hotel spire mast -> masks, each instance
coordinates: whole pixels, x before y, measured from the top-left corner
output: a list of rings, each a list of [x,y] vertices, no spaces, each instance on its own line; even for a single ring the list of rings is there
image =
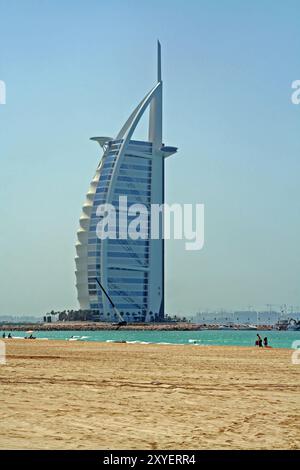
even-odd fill
[[[157,82],[159,85],[154,97],[151,102],[150,107],[149,129],[149,133],[148,137],[150,142],[152,142],[155,149],[160,149],[162,145],[162,89],[161,66],[161,45],[159,41],[157,41]]]

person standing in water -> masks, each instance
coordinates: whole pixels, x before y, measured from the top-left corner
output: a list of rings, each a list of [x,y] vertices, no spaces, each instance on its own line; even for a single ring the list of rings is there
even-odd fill
[[[268,338],[266,337],[265,336],[263,340],[264,346],[264,347],[268,347]]]
[[[263,347],[263,343],[262,345],[263,342],[261,337],[258,333],[257,335],[258,339],[257,342],[257,344],[259,347]]]

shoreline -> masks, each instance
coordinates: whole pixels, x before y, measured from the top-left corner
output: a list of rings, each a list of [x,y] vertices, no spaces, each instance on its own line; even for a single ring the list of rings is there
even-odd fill
[[[183,346],[188,347],[195,347],[217,349],[223,348],[230,349],[230,348],[243,350],[247,349],[251,351],[256,350],[280,351],[285,350],[294,351],[294,348],[280,347],[263,347],[259,348],[256,346],[251,345],[213,344],[203,344],[196,342],[182,343],[160,342],[135,341],[119,340],[95,340],[89,341],[85,339],[81,340],[71,341],[68,337],[67,339],[57,338],[36,338],[29,340],[26,339],[26,343],[40,342],[50,341],[51,343],[55,342],[62,343],[68,343],[72,344],[77,343],[83,344],[104,345],[113,345],[146,346],[164,346],[179,347]],[[16,345],[20,344],[20,340],[25,340],[25,338],[19,338],[21,339],[15,337],[9,338],[6,337],[1,339],[6,345],[11,344],[15,344]]]
[[[149,338],[145,339],[134,339],[114,338],[108,337],[101,339],[94,339],[89,336],[72,335],[68,337],[39,337],[38,335],[31,338],[27,336],[15,336],[13,335],[18,331],[10,330],[13,336],[11,338],[6,337],[4,338],[0,336],[0,340],[4,341],[7,344],[18,344],[23,343],[26,339],[26,343],[39,342],[59,342],[72,344],[76,343],[95,344],[99,345],[106,344],[120,344],[148,346],[152,345],[163,346],[184,346],[189,347],[194,346],[198,348],[240,348],[243,350],[247,349],[252,350],[284,350],[295,351],[291,344],[278,346],[272,344],[267,347],[264,346],[260,348],[251,342],[244,344],[223,344],[225,343],[217,344],[211,344],[211,340],[205,341],[205,339],[199,338],[189,338],[188,340],[181,342],[175,342],[164,340],[153,341]],[[65,332],[73,333],[73,330],[66,330]]]

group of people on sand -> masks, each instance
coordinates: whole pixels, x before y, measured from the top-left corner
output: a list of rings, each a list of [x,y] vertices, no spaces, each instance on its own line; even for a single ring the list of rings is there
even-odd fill
[[[269,348],[271,347],[268,345],[268,338],[266,337],[265,336],[263,340],[259,334],[257,334],[257,339],[255,343],[255,346]]]
[[[25,337],[24,339],[36,339],[36,337],[34,337],[31,333],[30,335]],[[8,339],[12,339],[11,333],[8,333],[7,338]],[[4,339],[6,338],[6,334],[5,331],[2,335],[2,338]]]
[[[3,339],[7,338],[6,337],[6,333],[4,332],[2,336]],[[10,332],[7,337],[9,339],[13,338],[12,337]]]

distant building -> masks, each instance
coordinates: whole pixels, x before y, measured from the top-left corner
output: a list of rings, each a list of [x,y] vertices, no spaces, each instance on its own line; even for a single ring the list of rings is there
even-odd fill
[[[0,318],[0,323],[33,323],[40,322],[42,319],[43,318],[38,316],[34,316],[24,315],[25,316],[20,315],[16,316],[12,315],[1,315]]]
[[[235,311],[231,312],[200,312],[195,315],[193,320],[197,323],[218,324],[224,324],[228,323],[243,324],[268,325],[275,325],[282,316],[282,313],[275,311]],[[293,318],[296,320],[300,319],[300,313],[296,312],[292,314],[287,314],[283,317],[289,318]]]

